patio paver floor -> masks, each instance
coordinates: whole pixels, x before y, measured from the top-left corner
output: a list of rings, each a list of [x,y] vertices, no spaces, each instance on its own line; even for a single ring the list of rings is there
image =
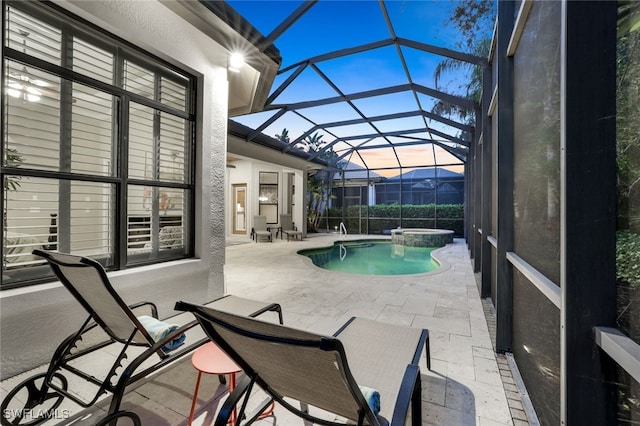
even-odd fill
[[[310,260],[295,254],[299,249],[328,246],[341,238],[335,234],[311,234],[302,241],[253,242],[247,237],[230,237],[226,250],[225,279],[226,292],[259,300],[278,302],[282,305],[285,324],[315,332],[331,335],[350,317],[359,316],[385,322],[429,329],[431,347],[432,371],[427,371],[424,355],[421,359],[423,391],[423,425],[513,425],[514,421],[501,377],[505,365],[494,353],[483,306],[478,293],[465,242],[459,238],[436,254],[443,262],[442,271],[435,273],[392,277],[355,275],[326,271],[312,265]],[[126,394],[123,404],[140,415],[144,425],[186,425],[197,372],[186,357]],[[216,378],[203,376],[194,426],[212,423],[215,413],[226,394]],[[108,405],[107,399],[87,410],[81,410],[74,404],[66,401],[59,409],[62,418],[50,420],[45,425],[64,424],[90,425],[96,423]],[[257,425],[308,425],[277,405],[275,415],[259,421]],[[30,375],[32,371],[0,383],[3,395],[17,382]],[[370,236],[349,235],[346,239],[374,238]],[[517,425],[528,424],[517,419]]]

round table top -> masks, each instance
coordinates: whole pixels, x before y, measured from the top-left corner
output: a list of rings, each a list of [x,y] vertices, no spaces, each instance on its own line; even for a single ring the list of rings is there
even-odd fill
[[[240,372],[241,368],[236,365],[219,347],[212,342],[208,342],[196,350],[191,359],[194,367],[201,372],[211,374],[228,374]]]

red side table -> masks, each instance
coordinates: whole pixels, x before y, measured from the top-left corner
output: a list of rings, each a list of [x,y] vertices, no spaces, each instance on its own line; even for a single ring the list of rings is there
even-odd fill
[[[242,370],[216,345],[212,342],[208,342],[195,351],[191,360],[194,367],[198,370],[198,374],[188,424],[192,425],[202,373],[217,375],[229,375],[229,383],[228,390],[230,394],[236,386],[236,374]],[[237,416],[237,412],[234,407],[230,420],[230,424],[236,424]],[[271,414],[274,406],[272,403],[272,407],[260,416],[263,417]]]
[[[236,373],[240,372],[241,368],[236,365],[221,349],[212,342],[208,342],[196,350],[193,355],[191,360],[194,367],[198,370],[198,374],[190,413],[189,420],[189,425],[192,425],[202,373],[218,375],[229,374],[229,393],[233,392],[236,382]],[[231,423],[235,424],[237,414],[235,408],[231,415]]]

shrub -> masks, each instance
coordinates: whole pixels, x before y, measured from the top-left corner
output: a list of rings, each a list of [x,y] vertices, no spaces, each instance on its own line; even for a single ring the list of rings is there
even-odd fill
[[[387,233],[391,230],[400,226],[404,228],[436,228],[453,230],[456,236],[464,236],[464,204],[450,204],[404,205],[392,204],[390,205],[378,205],[368,206],[364,205],[350,206],[345,209],[345,226],[352,232],[359,232],[371,234],[378,234]],[[331,208],[329,212],[329,222],[330,230],[339,225],[342,220],[342,208]],[[402,220],[399,218],[402,213]]]
[[[633,288],[640,288],[640,234],[634,234],[627,230],[617,232],[616,260],[617,268],[617,279],[626,283]]]

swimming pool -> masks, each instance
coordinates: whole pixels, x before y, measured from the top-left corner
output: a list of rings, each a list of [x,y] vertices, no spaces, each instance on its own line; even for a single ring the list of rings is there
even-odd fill
[[[435,271],[441,265],[431,257],[431,252],[437,249],[436,247],[409,247],[393,243],[390,241],[364,240],[362,241],[343,241],[334,243],[332,247],[302,250],[297,253],[309,257],[316,266],[329,270],[355,274],[374,275],[401,275],[425,273]]]

